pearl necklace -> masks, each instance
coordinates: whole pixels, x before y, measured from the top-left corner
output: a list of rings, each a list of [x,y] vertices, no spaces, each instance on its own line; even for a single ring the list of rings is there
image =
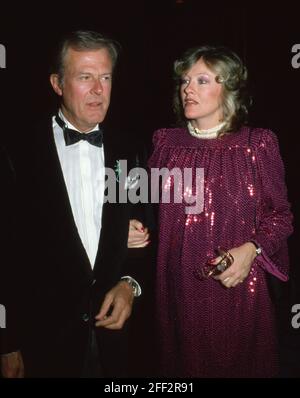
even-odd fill
[[[192,122],[188,122],[187,126],[190,134],[196,138],[207,139],[217,138],[220,131],[224,126],[226,122],[222,122],[221,124],[219,124],[216,126],[209,129],[203,130],[193,127],[194,126],[190,123]]]

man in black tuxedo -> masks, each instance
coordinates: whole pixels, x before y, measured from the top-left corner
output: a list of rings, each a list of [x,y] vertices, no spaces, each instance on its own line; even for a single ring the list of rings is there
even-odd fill
[[[25,366],[25,376],[34,377],[119,377],[126,376],[127,357],[126,320],[130,316],[134,299],[140,292],[139,268],[132,265],[127,255],[127,244],[129,220],[133,216],[131,203],[118,200],[118,194],[128,192],[129,184],[121,186],[120,158],[128,161],[128,170],[134,166],[134,157],[127,156],[122,145],[117,143],[112,132],[106,128],[103,135],[102,124],[110,104],[113,71],[117,58],[117,47],[114,42],[95,32],[80,31],[69,34],[60,45],[54,70],[49,79],[55,92],[61,99],[61,106],[57,113],[38,126],[34,144],[31,139],[27,150],[23,150],[26,159],[22,162],[21,179],[24,225],[22,256],[23,260],[24,296],[24,323],[22,352]],[[116,201],[104,201],[105,185],[105,167],[116,171]]]

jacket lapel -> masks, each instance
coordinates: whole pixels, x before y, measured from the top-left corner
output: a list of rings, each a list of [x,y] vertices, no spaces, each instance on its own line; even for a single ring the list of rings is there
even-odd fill
[[[41,203],[47,203],[47,208],[44,213],[46,217],[50,217],[49,221],[49,225],[56,225],[57,230],[61,233],[61,238],[68,241],[73,246],[73,250],[77,250],[81,255],[77,256],[81,259],[80,263],[91,272],[91,268],[89,260],[79,235],[73,215],[72,209],[67,190],[55,143],[52,125],[52,118],[47,129],[47,134],[41,134],[43,140],[37,148],[44,148],[40,152],[39,167],[39,179],[42,187],[41,194]]]
[[[102,211],[102,216],[101,229],[99,238],[98,249],[96,257],[94,270],[96,269],[101,257],[103,257],[103,242],[105,234],[107,234],[112,227],[111,222],[112,221],[110,216],[113,210],[112,208],[112,204],[104,201]],[[105,168],[114,169],[115,155],[111,141],[107,138],[107,131],[106,129],[103,140],[104,150],[104,158]],[[118,189],[118,187],[115,188]]]

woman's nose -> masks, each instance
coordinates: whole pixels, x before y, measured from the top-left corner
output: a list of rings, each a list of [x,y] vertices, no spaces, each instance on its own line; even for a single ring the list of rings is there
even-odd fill
[[[184,89],[184,92],[187,94],[193,91],[194,91],[193,88],[193,86],[191,82],[189,83],[188,83]]]

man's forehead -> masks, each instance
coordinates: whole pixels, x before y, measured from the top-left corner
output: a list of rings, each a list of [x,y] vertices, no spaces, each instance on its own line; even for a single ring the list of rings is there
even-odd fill
[[[112,60],[109,52],[107,48],[79,50],[71,48],[69,48],[66,53],[65,58],[65,63],[74,62],[81,62],[96,61],[98,60],[102,62],[107,62],[112,63]]]

